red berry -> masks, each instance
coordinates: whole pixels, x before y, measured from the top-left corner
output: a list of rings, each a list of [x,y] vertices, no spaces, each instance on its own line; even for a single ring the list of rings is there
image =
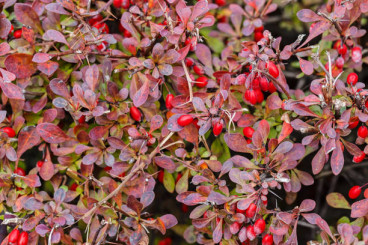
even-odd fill
[[[351,129],[353,129],[357,127],[359,123],[359,121],[358,117],[353,117],[349,119],[349,124],[348,128]]]
[[[179,173],[178,174],[176,178],[175,183],[176,183],[181,179],[182,175],[183,174]]]
[[[364,196],[367,200],[368,198],[368,188],[367,189],[366,188],[364,192]]]
[[[246,217],[251,218],[253,218],[254,217],[256,213],[257,207],[254,203],[251,203],[249,207],[247,209],[245,215],[246,213]]]
[[[9,127],[5,127],[0,130],[8,135],[8,137],[12,138],[16,136],[16,134],[13,128]]]
[[[76,190],[78,186],[78,184],[74,182],[69,188],[69,190],[73,191],[77,191]]]
[[[15,33],[13,34],[14,38],[18,39],[21,38],[22,34],[22,30],[20,29],[17,30],[13,32]]]
[[[255,131],[253,128],[249,127],[245,127],[243,130],[243,133],[245,137],[252,138],[252,136]]]
[[[25,170],[23,168],[19,167],[17,167],[14,172],[16,174],[21,176],[25,176],[26,174]]]
[[[267,64],[267,66],[269,73],[272,77],[277,78],[279,75],[279,71],[277,67],[273,62],[269,61]]]
[[[158,245],[171,245],[172,243],[172,239],[168,237],[169,238],[162,239],[164,240],[159,241]]]
[[[172,103],[172,99],[173,101],[174,95],[172,94],[168,94],[165,101],[166,108],[170,110],[171,109],[173,108]]]
[[[368,135],[368,130],[366,126],[361,126],[360,128],[359,126],[358,132],[358,136],[362,138],[366,138]]]
[[[184,204],[181,205],[181,210],[185,213],[189,212],[188,211],[188,206]]]
[[[194,62],[194,60],[193,59],[188,57],[188,58],[185,59],[186,65],[188,67],[189,67],[193,66]]]
[[[273,93],[277,91],[277,90],[274,84],[272,83],[274,82],[269,82],[269,88],[268,89],[269,93]]]
[[[198,120],[196,117],[193,121],[193,123],[197,129],[200,129],[200,126],[198,124]]]
[[[182,126],[183,127],[184,127],[190,124],[191,122],[192,124],[193,118],[191,115],[183,115],[179,117],[177,121],[178,125]]]
[[[348,195],[350,199],[354,199],[358,198],[361,193],[361,187],[359,186],[353,186],[349,191]]]
[[[265,221],[263,220],[265,219],[260,218],[256,220],[254,224],[254,230],[257,235],[258,235],[264,232],[266,225]]]
[[[236,212],[239,213],[243,213],[243,215],[246,211],[247,210],[242,210],[238,208],[238,205],[236,205]]]
[[[133,36],[132,35],[129,31],[125,29],[123,33],[124,37],[128,38]]]
[[[343,44],[339,46],[338,49],[337,48],[339,54],[344,55],[347,53],[347,46],[344,44]]]
[[[134,106],[133,105],[130,109],[130,114],[133,120],[138,121],[138,122],[141,121],[142,117],[142,114],[138,108]]]
[[[20,234],[20,236],[18,241],[18,245],[27,245],[28,243],[28,233],[24,231]]]
[[[264,37],[262,32],[254,32],[254,41],[257,42],[258,42]]]
[[[91,26],[95,25],[94,24],[103,20],[103,17],[101,15],[97,15],[89,19],[89,21],[88,21]]]
[[[11,243],[15,243],[13,244],[17,243],[19,238],[20,232],[18,229],[14,229],[13,232],[12,230],[8,237],[8,242]]]
[[[104,41],[95,47],[98,49],[96,50],[101,51],[105,51],[107,48],[107,44],[109,44],[105,41]]]
[[[351,51],[351,56],[352,60],[356,63],[360,62],[362,58],[362,51],[360,47],[354,47]]]
[[[13,33],[14,28],[12,24],[9,32],[9,36],[11,33],[12,31]]]
[[[235,222],[230,225],[230,230],[232,234],[235,234],[240,230],[241,224],[237,222]]]
[[[245,100],[249,102],[250,104],[255,105],[257,102],[256,94],[254,90],[247,90],[244,95]]]
[[[194,65],[193,68],[194,72],[198,75],[200,76],[204,75],[204,70],[202,66],[198,65]]]
[[[220,135],[223,129],[223,125],[219,120],[218,122],[214,124],[213,129],[213,134],[216,136]]]
[[[206,87],[208,83],[208,78],[204,76],[200,76],[202,77],[198,77],[196,80],[196,81],[195,85],[200,88]]]
[[[97,30],[98,29],[99,32],[107,34],[108,32],[109,34],[109,28],[106,23],[97,23],[93,24],[93,28],[94,26]]]
[[[217,5],[222,6],[226,5],[226,0],[217,0],[215,1]]]
[[[164,171],[162,170],[160,170],[158,174],[158,181],[161,183],[163,183],[164,179]]]
[[[316,24],[317,23],[312,23],[310,27],[309,32],[311,32],[314,27]]]
[[[357,156],[354,156],[353,159],[354,164],[355,163],[359,163],[363,161],[365,157],[366,156],[364,152],[362,150],[361,155]]]
[[[264,26],[259,26],[261,27],[255,27],[254,32],[263,32],[264,30]]]
[[[122,0],[113,0],[113,6],[116,8],[120,8],[122,4]]]
[[[85,119],[86,119],[85,115],[82,115],[78,120],[79,124],[85,123]]]
[[[355,85],[358,81],[358,75],[355,73],[354,72],[350,73],[347,77],[347,83],[350,85]]]
[[[121,7],[124,9],[129,9],[130,5],[130,0],[122,0],[121,3]]]
[[[257,103],[262,103],[264,99],[264,96],[261,90],[259,89],[255,90],[254,89],[255,96],[256,94],[256,99]]]
[[[43,166],[44,162],[44,161],[41,160],[37,162],[37,167],[40,168]]]
[[[262,245],[272,245],[273,243],[273,236],[271,234],[267,234],[263,237],[262,241]]]
[[[251,225],[249,225],[246,229],[246,234],[249,240],[252,241],[256,238],[256,233],[255,235],[254,227]]]
[[[335,62],[337,67],[337,68],[342,69],[344,65],[344,58],[340,57],[338,57]]]
[[[264,77],[260,77],[262,78],[259,78],[259,85],[261,90],[265,92],[267,92],[269,89],[269,84],[268,80]]]

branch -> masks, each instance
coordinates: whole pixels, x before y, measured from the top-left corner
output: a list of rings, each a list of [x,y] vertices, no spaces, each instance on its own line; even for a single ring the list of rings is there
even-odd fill
[[[351,170],[356,168],[367,167],[368,167],[368,162],[364,162],[366,163],[358,164],[350,165],[348,166],[343,168],[341,172]],[[315,177],[316,179],[320,179],[334,174],[333,173],[330,169],[329,171],[326,171],[322,172]]]

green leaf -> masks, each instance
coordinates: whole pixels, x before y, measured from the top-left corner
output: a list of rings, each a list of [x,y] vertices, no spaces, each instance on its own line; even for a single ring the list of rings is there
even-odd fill
[[[351,208],[348,202],[342,194],[335,192],[331,193],[329,193],[326,198],[327,203],[332,207],[336,208],[347,209],[351,209]]]
[[[178,194],[180,194],[188,190],[188,180],[189,170],[187,169],[177,183],[175,189]]]
[[[165,170],[164,173],[164,183],[163,181],[164,186],[168,192],[173,193],[175,188],[175,182],[174,178],[172,174]]]
[[[224,162],[231,157],[229,148],[227,147],[226,143],[224,143],[223,137],[219,137],[214,140],[211,146],[211,151],[213,155],[217,156],[217,160],[221,162],[222,163]]]

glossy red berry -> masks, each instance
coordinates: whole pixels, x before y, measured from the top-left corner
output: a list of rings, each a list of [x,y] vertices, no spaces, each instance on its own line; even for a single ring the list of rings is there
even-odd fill
[[[182,175],[183,174],[179,173],[178,174],[176,178],[175,183],[176,183],[181,179]]]
[[[183,115],[179,117],[177,121],[180,126],[184,127],[190,124],[191,122],[192,124],[193,118],[191,115]]]
[[[366,126],[361,126],[360,128],[359,126],[358,132],[358,136],[362,138],[366,138],[368,135],[368,130]]]
[[[14,32],[13,34],[14,38],[18,39],[21,38],[22,34],[22,30],[20,29],[19,29],[15,31]]]
[[[171,109],[173,108],[172,101],[174,97],[174,95],[172,94],[168,94],[165,101],[166,108],[170,110]]]
[[[94,26],[92,27],[96,27],[94,28],[98,29],[98,31],[105,34],[109,33],[109,28],[106,23],[96,23],[92,25]]]
[[[347,83],[350,85],[355,85],[358,81],[358,75],[355,73],[354,72],[350,73],[347,77]]]
[[[279,75],[279,71],[277,67],[273,62],[269,61],[267,64],[267,66],[269,73],[272,77],[277,78]]]
[[[274,82],[269,82],[268,92],[271,93],[273,93],[277,91],[277,90],[274,84],[272,83]]]
[[[261,27],[255,27],[254,32],[263,32],[264,30],[264,26],[259,26]]]
[[[122,0],[121,3],[121,7],[124,9],[129,9],[130,5],[130,0]]]
[[[266,225],[265,221],[263,220],[265,219],[260,218],[256,220],[254,224],[254,230],[257,235],[258,235],[264,232]]]
[[[361,187],[359,186],[353,186],[349,191],[348,195],[350,199],[355,199],[359,197],[361,193]]]
[[[104,18],[100,15],[97,15],[89,19],[88,23],[92,26],[96,23],[102,21],[103,19]]]
[[[358,163],[362,162],[365,158],[365,156],[366,156],[364,152],[362,151],[360,155],[356,156],[353,157],[353,161],[354,163]]]
[[[256,94],[254,90],[247,90],[244,95],[244,99],[250,103],[250,104],[255,105],[257,103],[257,99]]]
[[[161,183],[163,183],[164,179],[164,171],[162,170],[160,170],[158,174],[158,181]]]
[[[257,42],[258,42],[264,37],[262,32],[254,32],[254,41]]]
[[[252,138],[252,136],[255,130],[253,128],[249,127],[245,127],[243,130],[243,133],[245,137]]]
[[[126,28],[123,33],[124,37],[128,38],[131,37],[132,37],[132,35]]]
[[[159,241],[158,245],[171,245],[172,243],[172,239],[168,237],[164,239],[160,241]]]
[[[264,99],[264,96],[261,90],[259,89],[255,90],[254,91],[254,92],[256,96],[256,102],[258,103],[262,103]]]
[[[273,236],[270,234],[266,234],[262,239],[262,245],[272,245],[273,243]]]
[[[13,128],[9,127],[5,127],[0,130],[8,135],[8,137],[12,138],[16,136],[16,134]]]
[[[206,87],[208,83],[208,78],[204,76],[200,76],[202,77],[198,77],[196,80],[196,81],[195,85],[200,88]]]
[[[222,6],[226,5],[226,0],[215,0],[215,2],[218,6]]]
[[[354,47],[351,51],[351,56],[352,60],[356,63],[360,62],[362,58],[362,51],[360,47]]]
[[[232,234],[235,234],[240,230],[241,224],[237,222],[235,222],[230,225],[230,230]]]
[[[138,121],[138,122],[141,121],[142,117],[142,113],[141,112],[137,107],[133,106],[130,109],[130,114],[133,120]]]
[[[335,62],[335,63],[337,67],[337,68],[342,69],[344,65],[344,58],[340,57],[338,57]]]
[[[103,41],[103,42],[97,45],[96,48],[97,50],[101,52],[106,50],[107,48],[108,43],[105,41]]]
[[[37,162],[37,167],[40,168],[43,166],[44,162],[44,161],[41,160]]]
[[[19,167],[17,167],[14,172],[16,174],[21,176],[25,176],[26,174],[25,170],[23,168]]]
[[[11,231],[8,237],[8,242],[11,243],[16,244],[18,241],[20,235],[20,231],[17,229],[15,229]]]
[[[245,214],[247,216],[245,217],[252,218],[254,217],[256,213],[257,207],[254,203],[251,203],[249,207],[247,209]]]
[[[337,48],[339,54],[344,55],[347,53],[347,46],[344,44],[343,44],[339,46],[338,49]]]
[[[12,24],[9,32],[10,35],[12,31],[13,33],[14,28]]]
[[[269,84],[268,80],[264,77],[260,77],[262,78],[259,78],[259,86],[262,91],[267,92],[269,89]]]
[[[183,213],[187,213],[189,208],[187,205],[183,204],[181,205],[181,209]]]
[[[216,122],[213,126],[213,134],[216,136],[220,135],[223,129],[223,124],[220,122]]]
[[[122,4],[122,0],[113,0],[113,6],[116,8],[120,8]]]
[[[189,57],[185,59],[186,66],[189,67],[193,66],[194,64],[194,60],[191,58]]]
[[[364,194],[363,194],[366,199],[368,199],[368,187],[366,190],[365,188]]]
[[[24,231],[20,234],[18,242],[18,245],[27,245],[28,243],[28,233]]]
[[[79,124],[85,123],[85,119],[86,119],[85,115],[82,115],[78,120]]]
[[[255,235],[254,227],[251,225],[249,225],[246,229],[246,234],[249,240],[252,241],[256,238],[256,233]]]
[[[198,65],[194,65],[193,68],[194,72],[198,75],[200,76],[204,75],[204,70],[202,66]]]

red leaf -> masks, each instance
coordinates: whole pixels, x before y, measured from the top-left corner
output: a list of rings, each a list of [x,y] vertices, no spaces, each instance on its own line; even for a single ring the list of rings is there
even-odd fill
[[[42,31],[42,27],[40,22],[39,17],[32,7],[30,5],[22,3],[16,3],[14,6],[14,12],[16,17],[18,21],[27,26],[30,26],[37,31],[40,32]]]
[[[368,199],[365,199],[358,201],[352,204],[351,209],[351,217],[353,218],[357,218],[362,217],[366,215],[367,215],[368,211]]]
[[[94,65],[89,67],[86,71],[85,76],[85,80],[88,85],[92,91],[96,91],[94,90],[98,87],[99,79],[99,71],[98,66],[94,64]]]
[[[62,143],[69,139],[69,137],[57,126],[51,123],[42,123],[38,125],[37,126],[37,131],[40,136],[47,142],[53,144],[57,144]]]
[[[278,140],[279,144],[281,142],[292,133],[293,129],[291,125],[289,123],[285,122],[284,121],[282,129],[279,135]]]
[[[13,99],[24,100],[25,98],[21,88],[16,85],[12,83],[8,83],[0,82],[0,86],[3,92],[8,98]]]
[[[2,56],[6,54],[10,51],[10,47],[8,43],[4,42],[2,43],[0,43],[0,56]]]
[[[313,174],[317,174],[322,170],[324,165],[326,162],[326,157],[325,152],[323,147],[320,148],[320,149],[314,157],[312,161],[312,168]]]
[[[301,70],[307,75],[311,75],[313,73],[314,67],[313,69],[313,64],[309,61],[305,60],[301,58],[299,58],[299,62]]]
[[[324,18],[320,16],[313,11],[309,9],[303,9],[297,12],[297,17],[303,22],[314,22],[319,20],[323,20]]]
[[[52,41],[63,43],[67,45],[68,47],[69,45],[65,38],[63,34],[58,31],[50,29],[51,30],[46,31],[46,32],[43,37],[45,38],[43,39],[54,40]]]
[[[243,153],[247,152],[248,148],[247,147],[247,143],[243,136],[241,134],[237,133],[228,133],[224,135],[224,139],[229,148],[234,151],[239,152],[243,152]]]
[[[58,62],[51,61],[47,61],[47,62],[40,64],[37,65],[37,69],[48,76],[54,75],[53,74],[59,67],[59,66]]]
[[[154,162],[160,167],[169,171],[174,171],[176,169],[176,165],[174,163],[169,157],[163,156],[159,156],[154,158]]]
[[[25,127],[19,132],[18,139],[17,158],[19,159],[22,155],[25,152],[40,143],[40,137],[37,132],[36,127],[32,126],[27,126],[29,127]]]
[[[331,162],[331,166],[332,172],[336,175],[338,175],[341,171],[344,165],[344,159],[343,152],[341,146],[341,145],[337,139],[336,143],[336,147],[332,154],[330,162]]]
[[[149,93],[149,80],[145,81],[140,89],[134,94],[133,99],[134,106],[138,107],[144,104],[146,101],[148,97]]]
[[[163,122],[163,118],[159,115],[156,115],[152,117],[150,123],[150,133],[151,133],[156,130],[160,128],[162,126]]]
[[[37,53],[33,56],[32,60],[33,62],[38,63],[43,63],[49,60],[51,59],[49,58],[51,58],[49,54],[45,53]]]
[[[32,55],[24,54],[13,54],[11,55],[10,55],[6,58],[4,63],[7,70],[10,72],[15,74],[17,78],[27,78],[34,74],[36,71],[36,64],[32,62]]]

